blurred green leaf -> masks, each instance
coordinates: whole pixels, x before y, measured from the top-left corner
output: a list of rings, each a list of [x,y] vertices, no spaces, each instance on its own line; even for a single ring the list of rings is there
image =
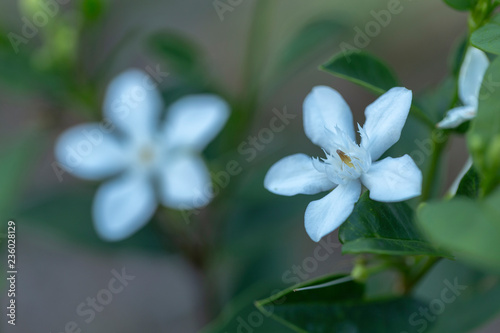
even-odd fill
[[[254,303],[256,299],[268,296],[272,287],[268,282],[264,283],[262,281],[249,287],[229,302],[224,308],[222,312],[217,319],[204,328],[200,333],[215,333],[244,332],[275,333],[292,333],[293,330],[284,326],[272,319],[269,315],[265,315],[255,308]]]
[[[0,80],[5,88],[6,87],[12,90],[27,91],[32,91],[38,88],[42,76],[31,67],[30,59],[26,57],[26,55],[22,53],[17,54],[7,45],[2,45],[0,48]]]
[[[444,0],[445,3],[456,10],[465,11],[472,9],[476,4],[478,0]]]
[[[327,62],[320,66],[320,69],[339,78],[345,79],[369,90],[377,95],[381,95],[391,88],[399,86],[399,82],[395,75],[389,67],[379,59],[366,52],[360,51],[361,52],[340,52]],[[410,112],[416,117],[426,124],[431,128],[435,128],[435,123],[424,113],[412,104]]]
[[[479,176],[473,166],[472,166],[464,176],[460,182],[455,196],[462,196],[474,199],[478,198],[479,194],[480,182]]]
[[[414,103],[422,110],[425,110],[425,114],[434,122],[437,123],[442,120],[448,111],[455,106],[460,106],[457,90],[458,72],[459,72],[461,63],[459,63],[457,73],[453,73],[456,77],[451,76],[442,81],[439,85],[428,88],[421,94],[414,99]],[[465,122],[457,127],[449,130],[455,133],[465,134],[469,127],[469,122]],[[457,57],[456,61],[459,61]],[[406,129],[409,126],[405,126]]]
[[[32,50],[28,47],[31,45],[22,43],[18,45],[12,44],[9,38],[14,38],[0,31],[0,82],[4,88],[13,91],[24,93],[48,94],[52,96],[60,96],[64,94],[66,86],[64,79],[61,75],[47,70],[37,69],[34,65]]]
[[[212,93],[212,92],[193,85],[180,83],[175,85],[161,90],[161,92],[165,105],[169,105],[173,103],[179,99],[187,95],[193,94],[208,93],[208,92]],[[209,154],[208,150],[205,154]]]
[[[442,120],[446,112],[450,109],[450,105],[454,105],[454,100],[457,93],[456,79],[449,77],[436,86],[430,87],[414,98],[414,102],[418,107],[426,112],[436,123]],[[428,138],[430,133],[426,133]]]
[[[472,332],[490,319],[500,311],[500,304],[498,300],[500,296],[500,281],[498,276],[492,276],[472,269],[457,261],[441,260],[425,277],[414,291],[414,295],[420,299],[429,301],[424,305],[436,319],[433,327],[428,327],[430,323],[425,318],[421,311],[414,321],[419,323],[414,328],[422,332],[437,333],[448,332],[459,333]],[[441,300],[445,306],[444,311],[435,313],[431,309],[431,304],[435,306]],[[449,285],[453,286],[451,291]]]
[[[459,257],[476,266],[483,268],[500,272],[500,242],[497,241],[500,237],[500,188],[490,196],[481,201],[476,201],[463,197],[457,197],[449,201],[425,204],[418,210],[418,217],[422,228],[431,239],[444,248],[454,252]]]
[[[486,24],[473,32],[470,40],[473,45],[478,48],[484,51],[500,55],[500,15],[496,15]]]
[[[81,190],[77,192],[62,192],[44,196],[30,203],[26,203],[17,215],[19,220],[23,220],[27,224],[57,234],[62,238],[72,242],[83,245],[104,250],[108,250],[129,248],[164,254],[164,250],[170,250],[164,246],[169,244],[168,240],[161,239],[162,235],[154,229],[152,221],[145,227],[128,239],[118,242],[105,242],[99,238],[94,229],[91,214],[91,210],[93,198],[93,191]]]
[[[339,229],[339,238],[342,244],[342,253],[372,253],[394,255],[423,255],[446,256],[445,252],[436,250],[419,232],[414,222],[414,212],[405,202],[389,203],[383,203],[371,200],[369,197],[369,192],[365,192],[355,206],[353,212],[346,222],[343,223]]]
[[[225,224],[223,237],[218,245],[218,257],[228,263],[238,278],[233,278],[233,285],[237,293],[258,281],[267,280],[273,277],[280,278],[287,269],[288,258],[293,261],[295,251],[282,245],[292,239],[296,239],[296,233],[302,235],[304,240],[308,238],[303,230],[303,215],[306,207],[311,199],[306,196],[282,197],[262,190],[262,181],[269,167],[266,163],[262,165],[254,165],[243,175],[238,175],[241,179],[234,179],[235,186],[231,196],[222,197],[212,204],[222,213],[220,218]]]
[[[83,0],[81,3],[82,12],[84,16],[85,19],[90,22],[95,21],[100,18],[103,13],[105,8],[105,4],[103,0]]]
[[[467,142],[473,158],[474,164],[481,178],[483,194],[487,194],[497,186],[500,182],[500,114],[499,110],[500,100],[500,57],[497,57],[491,64],[486,71],[480,91],[477,115],[471,122],[471,127],[467,135]]]
[[[41,151],[45,148],[45,137],[39,132],[34,131],[22,133],[18,137],[3,141],[9,144],[4,144],[0,151],[0,217],[2,220],[15,218],[13,205],[22,190],[22,186],[29,178],[35,162],[40,155]]]
[[[321,19],[308,24],[295,34],[280,54],[282,54],[277,63],[278,69],[278,73],[282,73],[298,62],[303,59],[316,47],[320,45],[323,45],[329,42],[333,43],[336,36],[343,27],[342,25],[330,19]]]
[[[337,77],[342,78],[359,85],[373,92],[378,95],[382,94],[393,87],[398,86],[398,81],[394,73],[382,61],[370,54],[365,52],[351,52],[346,54],[342,53],[337,54],[327,62],[320,66],[320,69]]]
[[[422,303],[412,298],[398,298],[379,300],[363,300],[364,286],[352,281],[344,282],[318,289],[306,290],[294,292],[295,289],[318,285],[336,280],[345,276],[339,275],[325,277],[287,289],[267,299],[259,301],[255,304],[265,315],[269,315],[298,332],[310,333],[349,332],[367,333],[384,332],[399,332],[410,327],[408,318]]]
[[[148,48],[158,57],[168,62],[174,70],[183,75],[190,77],[202,75],[196,79],[200,80],[203,76],[203,69],[201,55],[203,53],[195,43],[189,39],[174,32],[163,31],[154,33],[148,38],[147,43]]]

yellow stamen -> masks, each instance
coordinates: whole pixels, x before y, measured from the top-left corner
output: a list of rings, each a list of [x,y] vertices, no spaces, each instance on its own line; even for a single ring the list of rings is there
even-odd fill
[[[346,164],[348,166],[352,168],[354,168],[354,166],[352,162],[350,157],[346,155],[343,151],[337,149],[336,151],[340,158],[341,158],[342,162]]]
[[[148,163],[152,161],[154,157],[154,153],[152,148],[148,146],[146,146],[140,149],[139,156],[140,160],[144,163]]]

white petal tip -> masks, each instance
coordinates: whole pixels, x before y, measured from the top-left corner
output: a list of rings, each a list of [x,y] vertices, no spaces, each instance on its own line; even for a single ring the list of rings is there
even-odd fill
[[[340,185],[322,199],[311,202],[308,206],[305,213],[305,225],[306,231],[311,239],[316,242],[320,242],[321,238],[329,234],[335,230],[348,219],[352,212],[355,204],[359,198],[361,190],[361,183],[356,180]]]
[[[154,189],[145,176],[141,174],[129,173],[102,184],[99,188],[94,198],[92,209],[92,215],[95,229],[101,238],[108,241],[118,241],[127,238],[143,227],[153,216],[157,206]]]

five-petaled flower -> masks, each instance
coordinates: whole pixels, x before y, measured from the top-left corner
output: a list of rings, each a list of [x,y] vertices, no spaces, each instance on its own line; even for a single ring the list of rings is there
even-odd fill
[[[55,154],[58,161],[68,172],[83,179],[98,180],[112,176],[116,177],[100,186],[95,196],[92,210],[95,228],[102,238],[113,241],[124,239],[134,233],[149,221],[156,209],[159,201],[165,206],[177,209],[191,209],[205,206],[210,200],[212,195],[210,174],[199,154],[223,127],[229,117],[229,108],[226,102],[214,95],[207,94],[186,96],[170,106],[164,120],[160,122],[161,113],[163,105],[161,96],[151,78],[140,70],[128,70],[120,75],[111,82],[104,101],[104,122],[79,125],[67,130],[58,138],[55,148]]]
[[[336,229],[348,218],[361,194],[362,184],[370,191],[370,198],[377,201],[386,202],[403,201],[417,196],[421,194],[422,173],[408,154],[398,158],[388,157],[380,161],[376,161],[385,151],[398,141],[410,109],[412,96],[411,91],[401,87],[392,88],[365,109],[366,122],[363,128],[358,125],[361,141],[360,145],[356,144],[351,110],[340,94],[334,89],[324,86],[316,86],[305,99],[303,107],[304,129],[309,139],[324,150],[326,157],[321,159],[313,159],[303,154],[297,154],[286,157],[274,164],[267,173],[264,183],[265,188],[274,193],[289,196],[300,194],[313,194],[334,189],[322,199],[309,203],[305,213],[305,228],[311,239],[317,242],[324,236]]]
[[[476,116],[479,99],[479,94],[484,75],[489,65],[489,60],[484,52],[474,47],[470,47],[467,51],[459,73],[458,89],[458,93],[463,106],[456,107],[448,111],[443,120],[437,124],[437,128],[454,128],[467,121],[472,119]]]

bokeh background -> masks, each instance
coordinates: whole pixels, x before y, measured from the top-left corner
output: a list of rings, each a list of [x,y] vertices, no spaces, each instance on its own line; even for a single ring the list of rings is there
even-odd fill
[[[319,156],[322,152],[307,140],[302,128],[301,107],[304,98],[314,85],[325,84],[339,90],[350,105],[356,122],[364,123],[363,109],[376,98],[359,87],[318,70],[318,66],[339,50],[341,42],[354,43],[356,27],[364,29],[367,22],[374,20],[371,12],[387,8],[388,0],[323,1],[273,0],[264,5],[249,0],[235,1],[220,19],[213,1],[125,0],[68,1],[43,29],[14,55],[7,37],[10,32],[21,34],[23,20],[37,1],[1,0],[0,5],[0,138],[1,142],[0,193],[2,220],[12,218],[17,222],[18,274],[18,317],[15,329],[1,319],[0,330],[7,332],[63,332],[68,322],[76,321],[83,332],[196,332],[205,327],[206,332],[237,332],[238,316],[245,318],[254,311],[252,301],[270,295],[273,290],[289,287],[282,274],[312,255],[317,245],[308,238],[303,226],[303,213],[308,202],[317,198],[308,196],[281,198],[266,192],[262,186],[265,172],[279,158],[298,151]],[[219,236],[202,270],[175,249],[175,240],[159,235],[161,227],[154,222],[127,241],[110,244],[100,241],[93,230],[90,215],[92,196],[98,184],[81,181],[66,174],[60,183],[52,167],[54,141],[62,131],[73,124],[100,119],[102,98],[108,81],[127,68],[159,67],[170,74],[160,85],[166,104],[189,92],[216,91],[236,106],[229,126],[205,153],[212,171],[221,170],[228,160],[237,159],[244,169],[206,210]],[[433,90],[450,72],[450,57],[466,33],[468,16],[449,8],[441,1],[403,1],[401,14],[391,16],[391,21],[365,48],[392,66],[403,84],[416,93]],[[87,324],[76,313],[77,306],[106,287],[114,269],[123,269],[136,278]],[[232,148],[267,127],[275,109],[285,109],[297,117],[249,162]],[[447,147],[440,187],[445,190],[467,159],[464,141],[458,137]],[[304,26],[317,21],[329,21],[334,29],[326,35],[321,29],[298,48],[304,57],[290,60],[289,45]],[[401,141],[392,150],[399,155],[418,149],[415,141],[428,135],[415,120],[409,120]],[[308,278],[332,272],[349,272],[352,258],[341,255],[338,247]],[[192,53],[172,55],[154,38],[158,33],[188,41]],[[456,262],[438,266],[434,273],[450,277],[479,275]],[[292,332],[267,318],[254,332]],[[494,320],[479,328],[477,332],[498,332]],[[200,228],[195,222],[189,234],[200,235]],[[6,295],[3,291],[0,296],[4,307]],[[254,58],[253,66],[248,65],[249,56]],[[184,233],[190,225],[180,226]],[[254,87],[247,82],[253,77]]]

